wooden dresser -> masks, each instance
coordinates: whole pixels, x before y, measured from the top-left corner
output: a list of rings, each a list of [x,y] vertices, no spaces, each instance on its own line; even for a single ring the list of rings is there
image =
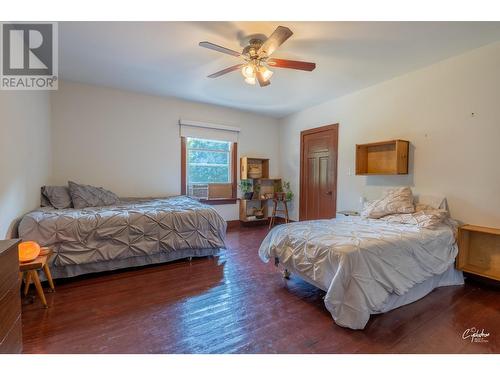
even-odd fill
[[[2,240],[0,243],[0,353],[20,353],[22,349],[21,303],[20,294],[19,263],[18,250],[17,245],[21,240]]]
[[[500,229],[490,228],[472,225],[464,225],[459,228],[458,237],[459,254],[457,260],[457,268],[466,272],[482,276],[488,278],[500,281]]]

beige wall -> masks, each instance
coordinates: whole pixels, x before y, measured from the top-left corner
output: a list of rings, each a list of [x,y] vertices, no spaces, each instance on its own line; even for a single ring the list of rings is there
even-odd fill
[[[301,130],[339,122],[338,191],[338,209],[357,209],[360,195],[371,199],[376,198],[387,186],[410,185],[417,194],[441,194],[447,196],[452,215],[462,221],[480,225],[500,227],[500,42],[464,54],[335,100],[329,101],[282,119],[280,128],[282,173],[285,178],[290,180],[298,198],[299,168],[299,135]],[[411,141],[410,174],[406,176],[354,176],[355,144],[397,138]],[[293,206],[293,218],[298,218],[298,199]]]
[[[125,91],[67,82],[60,82],[58,91],[52,94],[52,135],[54,158],[52,183],[65,184],[69,180],[106,187],[121,196],[160,196],[180,194],[180,143],[178,122],[180,118],[222,124],[241,128],[239,139],[239,156],[248,155],[271,158],[271,174],[279,175],[279,154],[278,139],[279,131],[276,119],[221,107],[190,102],[178,99],[150,96]],[[214,206],[226,220],[238,219],[238,205]]]
[[[44,92],[1,91],[0,96],[0,239],[11,237],[11,228],[14,221],[25,213],[39,206],[40,198],[40,187],[46,183],[50,174],[51,157],[50,138],[50,117],[49,94]]]

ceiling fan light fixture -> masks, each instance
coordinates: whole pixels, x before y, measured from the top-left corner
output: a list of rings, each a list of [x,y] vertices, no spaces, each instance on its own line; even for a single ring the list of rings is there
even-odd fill
[[[259,72],[261,73],[264,80],[267,81],[270,79],[273,74],[274,73],[265,66],[261,65],[259,68]]]
[[[281,45],[291,37],[293,33],[289,28],[282,26],[278,26],[270,36],[264,40],[258,39],[251,39],[241,52],[235,51],[216,44],[205,41],[199,43],[200,46],[215,51],[240,58],[240,64],[234,65],[209,75],[208,78],[216,78],[234,71],[240,70],[247,84],[254,85],[258,82],[260,87],[265,87],[271,84],[270,78],[274,74],[268,67],[290,69],[308,71],[312,71],[316,68],[316,64],[311,62],[282,59],[270,57]]]
[[[255,79],[255,74],[256,74],[254,65],[249,63],[249,64],[244,65],[242,68],[242,73],[245,78],[251,78]]]
[[[245,78],[245,81],[247,84],[254,85],[256,84],[256,80],[255,77],[249,77]]]

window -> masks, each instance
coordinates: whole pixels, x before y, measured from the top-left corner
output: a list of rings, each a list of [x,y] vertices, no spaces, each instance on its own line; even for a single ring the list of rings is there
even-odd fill
[[[199,199],[221,203],[231,203],[235,202],[236,196],[235,173],[236,167],[236,143],[225,141],[204,139],[189,137],[182,137],[182,177],[183,181],[182,186],[182,193]]]

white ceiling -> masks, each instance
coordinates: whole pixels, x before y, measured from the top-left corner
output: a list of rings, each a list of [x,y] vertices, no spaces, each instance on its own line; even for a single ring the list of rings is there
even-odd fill
[[[338,97],[500,39],[500,22],[227,22],[60,22],[59,27],[59,72],[62,79],[130,90],[156,95],[177,97],[202,102],[216,104],[281,117],[332,98]],[[269,35],[280,24],[291,29],[295,34],[274,53],[273,57],[310,61],[317,63],[316,71],[308,72],[275,68],[271,86],[263,88],[247,85],[238,70],[216,79],[205,78],[210,74],[240,62],[237,58],[199,47],[197,42],[208,41],[239,51],[245,46],[249,36],[255,34]]]

